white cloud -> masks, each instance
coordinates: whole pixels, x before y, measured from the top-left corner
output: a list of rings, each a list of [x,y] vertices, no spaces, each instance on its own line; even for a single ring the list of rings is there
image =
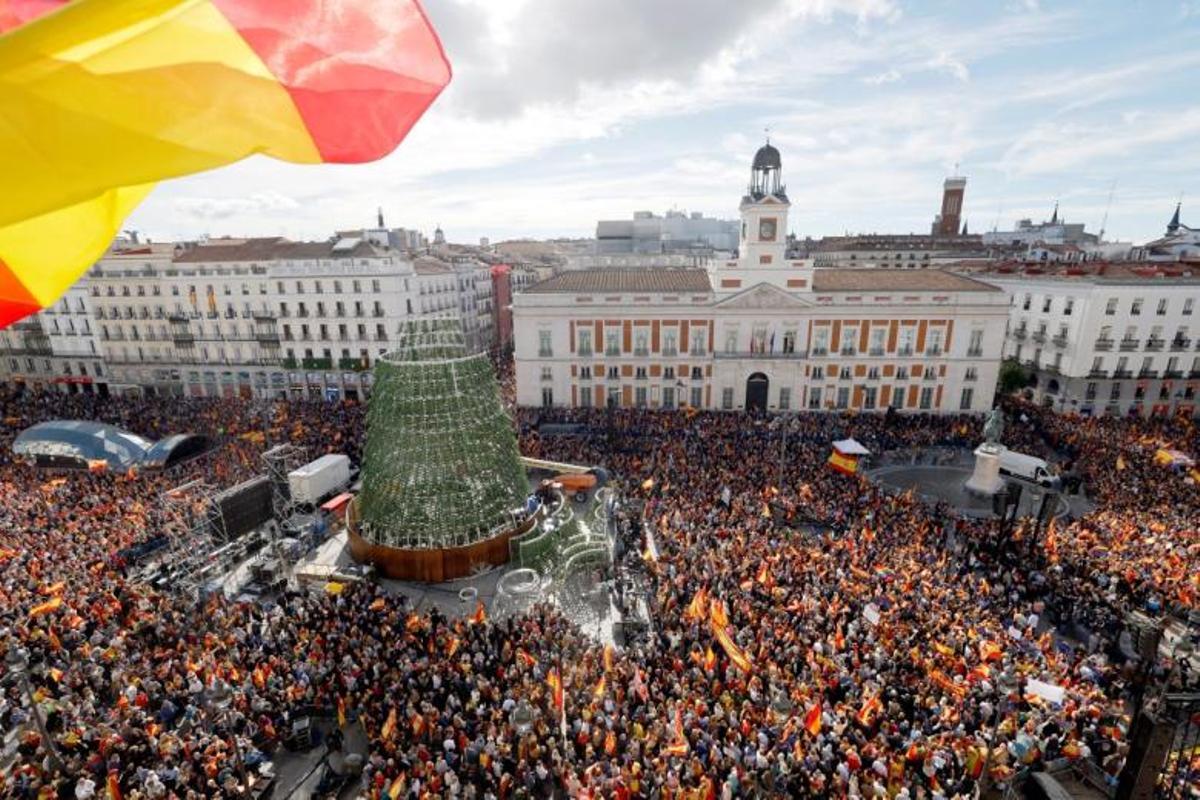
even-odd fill
[[[178,197],[173,202],[174,209],[180,214],[203,220],[226,219],[239,215],[270,215],[277,212],[292,211],[300,208],[300,204],[293,198],[274,191],[265,191],[242,197]]]
[[[877,73],[863,78],[862,81],[869,85],[878,85],[894,83],[900,80],[902,76],[898,70],[892,68],[883,72]]]
[[[970,78],[970,72],[966,63],[944,50],[928,61],[926,65],[931,69],[938,71],[945,71],[961,82],[968,82]]]

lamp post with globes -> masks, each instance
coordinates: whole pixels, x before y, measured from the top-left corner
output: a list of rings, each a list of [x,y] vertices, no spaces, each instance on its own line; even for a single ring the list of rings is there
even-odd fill
[[[29,665],[27,652],[23,649],[11,644],[7,651],[4,661],[8,673],[16,677],[21,684],[25,698],[51,762],[55,769],[60,771],[64,769],[64,763],[48,730],[39,705],[34,695],[28,676],[28,669]]]

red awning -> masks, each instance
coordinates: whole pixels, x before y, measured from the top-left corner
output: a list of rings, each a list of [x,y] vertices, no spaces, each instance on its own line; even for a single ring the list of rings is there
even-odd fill
[[[322,509],[331,512],[335,512],[339,510],[349,502],[354,496],[352,493],[346,492],[333,497],[321,506]]]

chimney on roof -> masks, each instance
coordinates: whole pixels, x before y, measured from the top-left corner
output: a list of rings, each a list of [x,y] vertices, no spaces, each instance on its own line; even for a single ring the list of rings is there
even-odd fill
[[[377,207],[377,225],[379,229],[384,229],[385,225],[381,207]]]

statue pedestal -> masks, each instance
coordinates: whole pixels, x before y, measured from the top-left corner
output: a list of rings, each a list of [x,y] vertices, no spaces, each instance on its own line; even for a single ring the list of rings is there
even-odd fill
[[[965,482],[965,489],[972,494],[979,496],[990,497],[1004,490],[1006,484],[999,474],[1000,464],[1000,454],[1006,449],[1003,445],[986,443],[976,448],[974,452],[976,459],[973,476]]]

